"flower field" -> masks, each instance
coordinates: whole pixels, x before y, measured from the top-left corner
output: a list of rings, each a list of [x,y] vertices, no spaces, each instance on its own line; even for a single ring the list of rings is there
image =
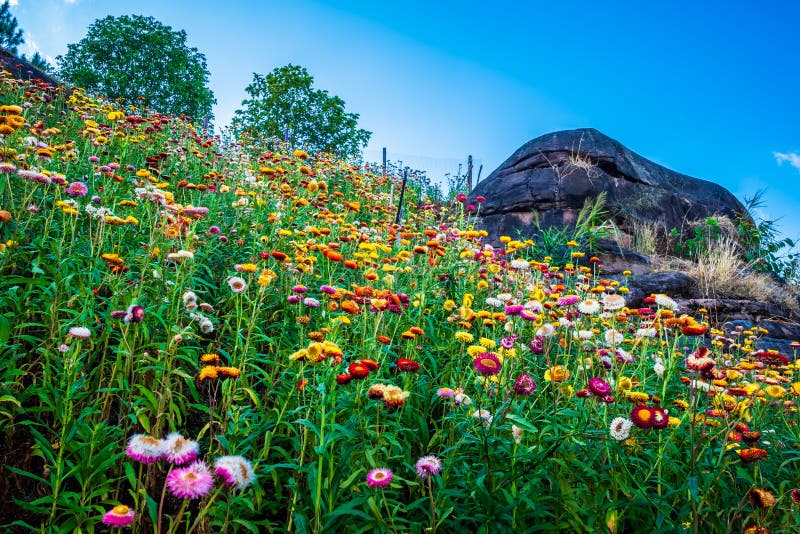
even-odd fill
[[[754,349],[762,329],[723,331],[703,316],[688,317],[668,295],[652,295],[640,309],[627,306],[625,279],[605,279],[600,262],[570,241],[571,264],[533,256],[534,243],[507,236],[500,247],[484,245],[474,225],[480,202],[443,204],[410,186],[401,224],[395,224],[398,179],[327,156],[208,136],[180,118],[155,115],[37,83],[0,76],[0,515],[2,531],[97,532],[120,529],[136,532],[781,532],[800,531],[800,383],[794,356]]]

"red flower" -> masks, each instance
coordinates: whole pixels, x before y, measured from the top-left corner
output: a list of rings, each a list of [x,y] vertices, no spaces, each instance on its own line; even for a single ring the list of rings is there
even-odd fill
[[[342,374],[337,375],[336,379],[337,383],[341,385],[345,385],[349,383],[352,379],[353,377],[350,375],[346,373],[342,373]]]
[[[367,366],[370,371],[377,371],[379,367],[379,365],[375,360],[371,359],[363,359],[359,361],[366,366]]]
[[[766,450],[757,448],[751,448],[753,447],[745,449],[736,451],[739,455],[742,460],[746,463],[750,463],[765,458],[768,454]]]
[[[397,360],[396,364],[399,371],[412,372],[417,372],[420,368],[420,364],[412,359],[402,358]]]
[[[377,339],[378,342],[383,344],[387,344],[391,343],[391,338],[388,337],[384,335],[380,335]]]
[[[365,378],[369,375],[370,371],[369,367],[361,362],[360,361],[351,363],[348,367],[348,372],[353,379],[361,379]]]
[[[653,408],[643,405],[638,405],[631,411],[631,419],[636,427],[644,429],[648,429],[653,427],[655,418]]]

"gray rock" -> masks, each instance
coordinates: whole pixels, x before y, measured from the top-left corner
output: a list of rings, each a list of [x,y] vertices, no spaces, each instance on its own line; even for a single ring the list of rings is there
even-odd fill
[[[525,144],[475,188],[470,195],[472,202],[478,195],[487,198],[480,210],[480,226],[489,232],[488,241],[495,242],[500,235],[532,237],[536,234],[533,211],[538,213],[540,227],[573,225],[586,199],[593,199],[605,191],[609,211],[618,227],[629,236],[633,234],[636,223],[647,223],[668,233],[673,227],[681,231],[690,222],[716,215],[750,218],[745,207],[727,190],[714,183],[675,172],[644,158],[595,129],[578,129],[547,134]]]

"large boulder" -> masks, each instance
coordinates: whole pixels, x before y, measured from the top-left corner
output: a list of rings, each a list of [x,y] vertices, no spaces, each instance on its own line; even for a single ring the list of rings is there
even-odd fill
[[[622,232],[632,235],[637,223],[646,223],[665,233],[674,228],[683,233],[692,222],[718,215],[749,218],[745,207],[726,189],[714,183],[675,172],[636,154],[615,140],[594,129],[576,129],[548,134],[527,142],[470,193],[471,200],[480,195],[486,198],[480,209],[480,225],[489,232],[489,241],[494,242],[501,235],[530,237],[536,234],[534,211],[538,213],[539,224],[543,228],[551,226],[564,227],[573,225],[586,199],[593,199],[603,192],[607,194],[607,210]]]

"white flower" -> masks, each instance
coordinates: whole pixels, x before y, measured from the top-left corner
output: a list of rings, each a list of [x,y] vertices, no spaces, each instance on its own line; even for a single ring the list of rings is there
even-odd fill
[[[536,336],[544,338],[548,338],[553,336],[555,332],[555,327],[549,323],[544,323],[536,332]]]
[[[623,441],[629,437],[633,422],[629,419],[622,417],[616,417],[611,423],[609,430],[611,437],[619,441]]]
[[[235,293],[240,293],[244,292],[247,288],[247,283],[243,278],[235,276],[228,278],[227,282],[230,287],[231,291]]]
[[[657,335],[657,330],[652,327],[647,328],[641,328],[637,329],[636,333],[636,337],[643,338],[643,337],[652,338]]]
[[[489,411],[484,409],[480,409],[473,412],[472,416],[479,419],[483,420],[484,426],[489,427],[493,421],[493,417]]]
[[[668,296],[664,294],[656,294],[655,297],[655,303],[660,307],[675,311],[678,309],[678,305],[673,299]]]
[[[589,340],[594,336],[594,332],[590,330],[578,330],[577,335],[577,337],[581,340]]]
[[[513,259],[510,264],[513,269],[520,270],[526,270],[530,268],[530,265],[528,261],[523,259]]]
[[[617,344],[622,343],[624,339],[624,335],[620,333],[613,329],[609,329],[604,333],[605,340],[609,345],[613,345]]]
[[[91,336],[91,332],[88,328],[84,327],[76,327],[70,327],[68,334],[69,336],[81,339],[87,339]]]
[[[659,378],[663,378],[664,372],[665,372],[665,368],[663,362],[660,357],[657,357],[654,364],[653,368],[655,373],[656,373]]]
[[[588,315],[592,315],[596,313],[600,310],[600,303],[596,300],[592,299],[588,299],[581,302],[578,306],[578,311],[583,314]]]
[[[504,307],[504,302],[501,300],[497,298],[491,297],[487,297],[485,301],[488,306],[495,307],[497,308]]]
[[[515,425],[512,425],[512,435],[514,440],[516,444],[520,444],[523,432],[520,428]]]
[[[200,330],[203,334],[209,334],[214,331],[214,326],[210,319],[206,318],[207,317],[202,317],[199,322],[199,326]]]
[[[603,298],[603,305],[606,309],[611,310],[615,310],[623,308],[626,304],[625,299],[621,295],[617,294],[606,294]]]

